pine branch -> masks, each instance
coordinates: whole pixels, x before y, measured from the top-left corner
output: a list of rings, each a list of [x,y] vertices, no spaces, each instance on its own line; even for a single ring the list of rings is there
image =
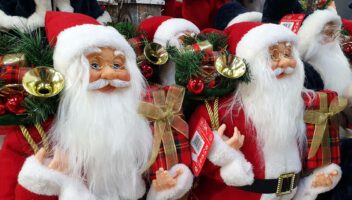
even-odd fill
[[[201,41],[208,40],[213,46],[213,50],[215,51],[219,51],[223,49],[227,49],[226,48],[228,40],[228,38],[225,34],[213,33],[208,33],[204,34],[200,34],[197,39]]]
[[[126,22],[117,22],[119,23],[114,23],[108,24],[111,26],[115,28],[120,34],[124,35],[127,40],[131,38],[136,37],[142,34],[137,30],[137,28],[134,24]]]
[[[28,120],[34,123],[40,123],[44,121],[50,116],[55,114],[57,110],[59,98],[60,97],[56,96],[48,98],[43,98],[31,96],[29,96],[25,98],[23,102],[23,106],[26,108],[28,116],[29,116]]]
[[[0,33],[0,55],[2,55],[9,54],[11,50],[13,47],[15,41],[15,37],[6,33]]]
[[[12,50],[12,53],[23,53],[25,56],[26,62],[28,66],[47,66],[52,67],[53,65],[53,59],[52,61],[53,53],[53,48],[49,45],[45,36],[45,35],[42,30],[38,29],[30,33],[23,33],[19,31],[14,32],[18,38]]]

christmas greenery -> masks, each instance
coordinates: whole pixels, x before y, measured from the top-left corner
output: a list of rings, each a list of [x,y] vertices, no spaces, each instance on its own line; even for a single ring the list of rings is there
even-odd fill
[[[23,103],[26,109],[26,113],[27,115],[26,120],[35,123],[40,123],[44,121],[50,116],[54,115],[56,113],[58,105],[59,99],[58,95],[53,97],[47,98],[43,98],[31,96],[27,96],[29,97],[26,97]]]
[[[227,45],[228,38],[225,34],[213,33],[206,33],[204,34],[199,34],[196,36],[185,35],[183,42],[185,46],[190,45],[207,40],[208,41],[213,45],[213,50],[215,51],[219,51],[225,49],[226,49]]]
[[[7,33],[1,33],[0,31],[0,55],[2,55],[9,54],[14,45],[15,41],[16,41],[14,36],[11,35]]]
[[[116,23],[110,23],[109,25],[113,27],[123,35],[124,35],[127,40],[134,37],[140,36],[141,34],[137,29],[137,28],[134,24],[126,22],[120,22]]]
[[[27,65],[28,66],[34,67],[39,66],[45,66],[52,67],[53,65],[53,49],[49,44],[45,35],[44,31],[42,29],[38,29],[30,33],[24,33],[20,31],[16,31],[15,33],[16,41],[13,48],[11,52],[14,53],[24,53]]]
[[[33,67],[42,66],[53,67],[53,48],[49,44],[45,35],[44,31],[41,29],[39,29],[29,33],[24,33],[19,31],[15,31],[11,34],[2,34],[0,37],[0,53],[8,54],[9,53],[22,53],[25,55],[26,65],[25,67]],[[1,125],[22,124],[27,124],[40,123],[44,121],[51,115],[55,114],[57,109],[58,103],[58,96],[47,98],[38,97],[30,95],[27,95],[21,105],[25,107],[26,111],[24,114],[17,115],[13,114],[7,114],[0,116]],[[0,79],[0,88],[5,85],[4,81]],[[8,49],[4,50],[5,44],[8,44]],[[6,37],[9,40],[5,40]]]

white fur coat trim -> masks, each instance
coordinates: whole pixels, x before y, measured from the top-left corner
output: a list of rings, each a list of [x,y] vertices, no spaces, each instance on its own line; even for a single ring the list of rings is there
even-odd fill
[[[81,200],[88,200],[94,199],[92,193],[91,195],[86,186],[81,182],[75,180],[59,172],[50,169],[43,165],[33,156],[27,158],[19,174],[18,179],[19,184],[28,190],[36,194],[54,196],[59,195],[61,200],[70,200],[74,199]]]
[[[71,0],[56,0],[55,3],[57,8],[62,12],[74,12],[74,8],[71,6],[70,1]]]
[[[164,191],[160,191],[160,192],[156,191],[153,186],[151,188],[148,193],[147,198],[147,200],[174,200],[179,199],[185,195],[191,188],[193,183],[193,175],[189,168],[186,165],[182,164],[175,164],[169,171],[169,173],[173,176],[175,176],[177,168],[178,169],[182,169],[182,173],[178,179],[175,187]]]
[[[234,18],[228,23],[227,27],[228,27],[234,24],[242,22],[261,22],[262,18],[262,13],[252,11],[254,12],[246,12],[239,15]]]
[[[27,18],[16,16],[11,16],[7,15],[2,11],[0,9],[0,30],[2,31],[6,31],[14,29],[18,29],[22,32],[30,32],[36,29],[36,28],[43,27],[44,25],[44,19],[46,11],[46,4],[44,1],[42,2],[39,0],[35,0],[36,6],[35,12],[30,16]]]
[[[104,13],[96,19],[99,23],[104,24],[108,24],[106,23],[112,22],[112,20],[110,14],[106,11],[104,11]]]
[[[214,136],[214,141],[211,148],[210,152],[207,158],[215,165],[220,166],[220,173],[221,177],[226,184],[232,186],[238,186],[249,185],[253,183],[254,179],[254,174],[252,169],[252,165],[246,160],[242,152],[234,149],[227,145],[219,135],[215,131]]]
[[[341,178],[342,172],[340,166],[337,165],[333,163],[326,166],[316,169],[313,173],[306,177],[302,179],[301,180],[298,186],[298,189],[296,194],[294,198],[296,200],[313,200],[317,198],[318,194],[323,193],[329,191],[335,187]],[[316,175],[323,172],[328,174],[334,170],[338,171],[338,175],[334,177],[332,186],[330,187],[318,187],[316,188],[312,186],[312,183]]]

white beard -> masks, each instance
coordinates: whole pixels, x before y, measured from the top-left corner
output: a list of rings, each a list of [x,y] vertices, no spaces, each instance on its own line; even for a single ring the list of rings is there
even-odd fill
[[[68,69],[73,71],[66,76],[68,85],[62,95],[57,118],[51,130],[51,143],[66,152],[69,158],[68,163],[70,170],[70,175],[78,179],[83,179],[87,184],[90,191],[100,199],[138,199],[145,193],[145,186],[141,176],[148,160],[152,144],[152,134],[147,121],[137,113],[137,109],[141,96],[141,90],[143,87],[144,81],[136,66],[129,69],[131,76],[131,87],[112,93],[102,93],[95,91],[88,91],[88,72],[89,65],[83,56],[81,62],[78,58]],[[130,66],[128,60],[126,66]],[[82,77],[81,81],[78,77]],[[83,70],[76,70],[82,68]]]
[[[303,63],[300,61],[296,50],[294,50],[297,65],[295,70],[292,74],[278,80],[271,69],[271,62],[268,53],[264,52],[258,55],[253,62],[249,62],[251,69],[252,81],[247,84],[240,84],[235,94],[234,99],[229,106],[236,106],[240,105],[244,110],[247,122],[251,122],[257,133],[257,142],[261,147],[275,151],[279,151],[292,144],[292,141],[296,141],[300,145],[300,149],[302,150],[305,138],[305,125],[303,120],[304,104],[301,94],[303,88],[304,74]],[[250,127],[249,123],[246,127]]]
[[[324,83],[324,88],[335,91],[340,95],[342,95],[344,90],[348,84],[352,82],[352,73],[347,59],[343,53],[339,45],[337,39],[335,42],[328,44],[321,44],[317,38],[310,46],[307,52],[306,61],[310,63],[321,76]]]

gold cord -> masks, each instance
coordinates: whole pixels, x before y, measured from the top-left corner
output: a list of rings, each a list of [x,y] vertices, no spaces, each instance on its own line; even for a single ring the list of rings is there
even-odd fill
[[[220,125],[219,123],[218,108],[218,104],[219,98],[216,98],[214,102],[214,112],[212,109],[208,101],[209,100],[205,100],[205,105],[209,115],[211,121],[211,125],[213,130],[217,130],[218,129]]]

